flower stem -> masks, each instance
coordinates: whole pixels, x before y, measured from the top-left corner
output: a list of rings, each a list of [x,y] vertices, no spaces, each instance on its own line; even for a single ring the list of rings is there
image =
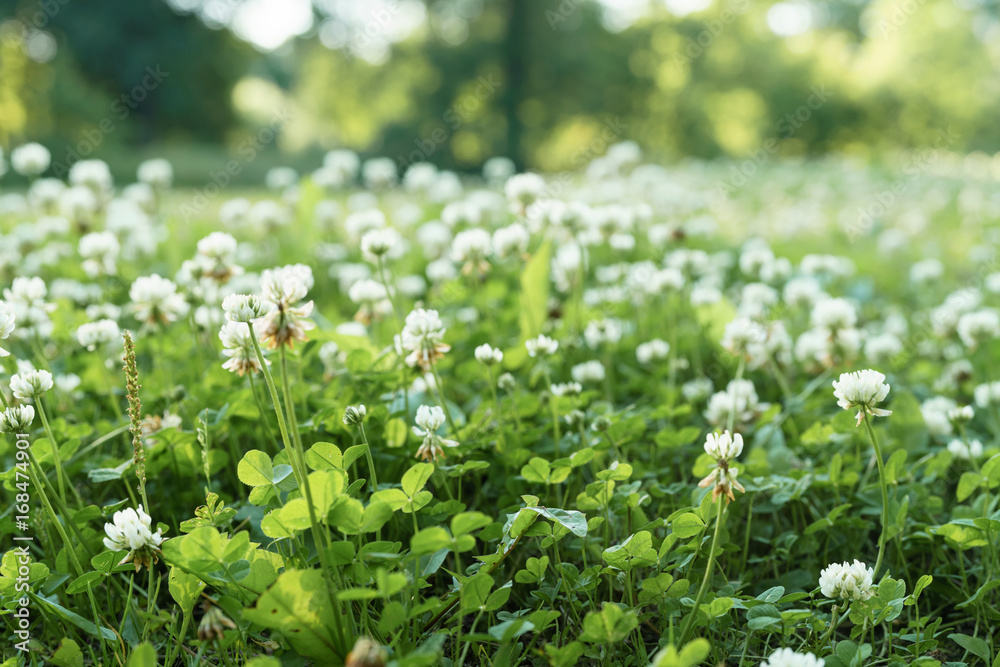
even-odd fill
[[[889,503],[886,477],[881,453],[877,438],[871,425],[869,415],[865,411],[864,416],[865,426],[873,446],[879,473],[882,501],[882,528],[878,543],[879,545],[878,554],[874,570],[874,575],[877,580],[884,555],[886,539],[888,530],[889,514]]]
[[[690,615],[684,625],[681,634],[681,638],[678,645],[683,646],[686,644],[689,632],[693,626],[702,602],[712,574],[715,562],[715,553],[723,521],[727,499],[719,497],[719,507],[717,518],[709,553],[709,558],[704,575],[695,600],[695,604]]]
[[[266,437],[269,444],[273,444],[274,442],[273,434],[266,418],[265,409],[262,401],[257,391],[252,370],[248,375],[251,390],[258,408],[264,428]]]
[[[55,439],[48,421],[41,397],[38,397],[36,401],[40,418],[46,435],[49,440],[56,472],[56,476],[58,488],[58,495],[63,504],[66,505],[66,495],[62,464],[59,452],[58,444]]]
[[[818,647],[819,651],[824,647],[834,632],[838,624],[839,618],[839,609],[835,603],[832,610],[832,616],[829,627],[820,640]]]
[[[324,574],[323,579],[333,612],[335,629],[338,639],[338,646],[343,647],[347,640],[342,623],[340,606],[329,582],[330,570],[322,536],[315,514],[311,493],[305,473],[300,467],[301,462],[289,436],[288,428],[274,381],[263,354],[252,323],[249,326],[250,338],[261,366],[277,418],[284,446],[298,483],[304,494],[308,510],[314,541]]]

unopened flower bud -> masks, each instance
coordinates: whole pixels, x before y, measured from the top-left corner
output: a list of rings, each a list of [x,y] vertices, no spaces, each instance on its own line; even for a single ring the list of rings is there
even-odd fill
[[[362,423],[366,415],[366,407],[362,404],[355,406],[348,406],[345,410],[343,418],[343,422],[347,425],[358,425]]]

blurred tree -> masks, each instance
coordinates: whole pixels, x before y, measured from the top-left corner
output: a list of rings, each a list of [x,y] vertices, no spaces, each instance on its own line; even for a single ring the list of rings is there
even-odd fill
[[[236,120],[229,95],[234,85],[259,55],[227,30],[212,30],[192,16],[181,16],[160,0],[104,0],[79,7],[64,0],[0,0],[0,16],[10,16],[23,34],[44,33],[54,35],[59,50],[51,64],[50,134],[49,143],[78,141],[80,133],[106,117],[114,121],[120,136],[107,138],[110,142],[144,143],[178,138],[215,143]]]

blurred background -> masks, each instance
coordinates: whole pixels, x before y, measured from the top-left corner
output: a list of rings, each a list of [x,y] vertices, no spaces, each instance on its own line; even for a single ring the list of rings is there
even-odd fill
[[[236,181],[259,183],[268,169],[282,163],[305,171],[317,167],[325,150],[341,147],[392,158],[401,169],[421,159],[458,171],[477,171],[489,156],[507,155],[522,168],[550,171],[579,168],[613,139],[637,140],[653,159],[748,157],[768,146],[786,156],[813,156],[837,151],[871,162],[902,149],[933,145],[945,136],[951,150],[996,153],[1000,148],[1000,2],[994,0],[759,1],[741,0],[100,0],[0,0],[0,149],[35,140],[51,149],[55,171],[83,157],[105,158],[123,181],[131,178],[139,161],[160,155],[173,162],[178,184],[202,184],[209,172],[236,158],[244,166]]]

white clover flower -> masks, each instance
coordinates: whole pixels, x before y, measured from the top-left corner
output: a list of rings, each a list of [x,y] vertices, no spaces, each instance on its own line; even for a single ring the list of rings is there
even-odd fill
[[[404,175],[403,184],[406,189],[411,192],[420,192],[428,190],[435,181],[437,177],[438,171],[436,165],[428,162],[417,162],[408,167]]]
[[[446,420],[445,414],[442,408],[438,406],[422,405],[418,407],[415,419],[416,427],[414,427],[414,433],[421,437],[425,436],[428,432],[435,432],[442,427]]]
[[[266,303],[259,296],[248,294],[233,294],[228,296],[224,299],[222,304],[227,320],[234,322],[248,323],[266,314],[269,310]]]
[[[526,348],[530,357],[535,357],[540,355],[545,356],[553,355],[558,350],[559,342],[543,334],[541,334],[535,338],[527,340],[525,343]]]
[[[956,407],[956,403],[952,399],[942,396],[938,396],[925,400],[921,405],[921,412],[928,430],[932,435],[943,436],[951,435],[953,431],[952,420],[949,415]]]
[[[743,439],[740,433],[732,434],[727,430],[722,433],[709,433],[706,437],[706,441],[704,445],[705,452],[717,460],[730,460],[737,457],[742,453],[743,447]]]
[[[806,276],[802,276],[791,279],[787,282],[783,289],[783,299],[789,306],[798,307],[810,307],[822,300],[829,298],[827,294],[823,291],[819,282],[814,278]]]
[[[530,235],[527,229],[520,223],[514,223],[508,226],[498,229],[493,233],[492,242],[493,250],[496,256],[502,259],[514,256],[518,256],[524,254],[527,250],[530,239]]]
[[[435,461],[446,456],[442,447],[456,447],[459,443],[453,440],[443,439],[435,433],[445,424],[446,416],[443,409],[438,406],[422,405],[418,407],[415,419],[416,426],[412,428],[414,434],[424,439],[422,444],[417,453],[418,458]]]
[[[224,283],[234,276],[242,274],[242,268],[235,264],[238,244],[235,238],[228,233],[216,231],[198,241],[196,260],[203,275],[219,282]]]
[[[31,425],[34,419],[35,413],[34,408],[30,405],[19,405],[21,406],[9,407],[0,413],[0,432],[5,433],[20,433],[26,431]]]
[[[944,266],[941,261],[935,258],[929,258],[917,262],[912,265],[909,273],[910,281],[916,284],[922,284],[934,282],[940,278],[944,272]]]
[[[952,422],[958,424],[969,422],[974,418],[974,410],[972,406],[966,405],[967,406],[954,407],[948,411],[948,419]]]
[[[962,341],[970,350],[974,350],[981,344],[1000,337],[1000,313],[992,309],[981,309],[963,314],[957,322],[956,329]]]
[[[307,318],[312,312],[314,304],[311,300],[300,305],[296,305],[305,298],[313,283],[313,278],[310,268],[300,264],[265,270],[261,278],[262,291],[265,302],[264,307],[269,309],[263,316],[253,322],[256,335],[272,349],[285,345],[292,346],[295,341],[305,341],[306,332],[315,328],[316,324]]]
[[[844,298],[829,298],[817,302],[814,306],[811,313],[811,325],[815,328],[821,328],[829,330],[834,330],[854,327],[857,322],[857,314],[854,306]]]
[[[0,301],[0,340],[6,340],[15,329],[15,316],[12,310],[2,301]],[[10,352],[0,347],[0,359],[10,355]]]
[[[11,165],[16,172],[24,176],[31,177],[37,176],[44,172],[49,166],[51,161],[51,155],[47,148],[37,143],[27,143],[11,151],[10,161]]]
[[[360,160],[358,156],[354,151],[347,149],[337,149],[328,152],[324,157],[323,169],[328,172],[335,178],[335,182],[332,187],[341,187],[354,179],[358,174],[360,167]]]
[[[411,367],[418,367],[425,371],[430,371],[436,361],[444,356],[451,346],[442,341],[446,330],[437,311],[418,308],[408,314],[402,331],[397,338],[397,347],[400,354],[407,352],[405,362]]]
[[[760,667],[824,667],[826,661],[810,653],[798,653],[789,648],[779,648],[772,652],[766,661]]]
[[[367,412],[365,405],[361,404],[355,406],[348,406],[345,410],[343,417],[343,423],[346,425],[357,425],[363,422]]]
[[[223,368],[241,376],[249,372],[253,373],[261,370],[261,366],[250,335],[250,324],[242,321],[229,321],[222,325],[219,336],[224,348],[223,353],[229,359],[223,363]]]
[[[398,175],[395,161],[387,157],[379,157],[366,160],[362,167],[362,177],[367,187],[373,190],[390,187],[396,183],[398,179]]]
[[[99,203],[93,191],[83,186],[74,186],[60,191],[58,203],[59,211],[64,217],[74,221],[82,221],[89,220],[98,209]]]
[[[161,158],[154,158],[143,162],[138,166],[137,173],[137,178],[139,182],[147,184],[158,189],[164,189],[169,188],[173,181],[173,168],[168,160]]]
[[[636,353],[637,361],[643,365],[647,365],[657,361],[665,360],[669,356],[670,350],[670,344],[660,339],[655,339],[639,344],[636,349]]]
[[[31,371],[12,375],[10,379],[10,387],[13,394],[18,400],[28,400],[40,397],[45,392],[52,388],[53,384],[53,378],[50,372],[43,370],[33,370]]]
[[[599,360],[592,360],[573,366],[571,370],[571,375],[574,381],[582,384],[602,382],[606,376],[604,365]]]
[[[85,186],[96,192],[105,192],[110,190],[113,182],[110,170],[106,162],[96,159],[76,161],[69,169],[69,183],[74,186]]]
[[[368,278],[363,278],[353,283],[348,291],[348,295],[351,301],[359,305],[359,309],[353,318],[367,327],[376,315],[391,312],[391,303],[388,299],[388,294],[382,283]]]
[[[61,180],[53,178],[41,178],[34,181],[28,189],[28,198],[34,208],[45,211],[50,213],[54,211],[59,202],[60,195],[67,188]]]
[[[13,315],[17,325],[17,335],[25,339],[37,333],[41,338],[46,338],[51,334],[53,327],[49,314],[55,309],[56,305],[46,301],[47,289],[45,282],[41,278],[21,276],[13,279],[10,288],[4,289],[3,295],[6,300],[6,306]]]
[[[149,567],[156,562],[160,547],[164,539],[159,528],[154,534],[151,530],[151,518],[143,509],[142,504],[136,509],[129,508],[114,513],[112,522],[106,522],[104,544],[111,551],[129,551],[118,565],[133,561],[137,573],[142,565]]]
[[[761,324],[747,317],[738,317],[727,324],[721,342],[722,347],[734,355],[748,357],[757,356],[762,352],[766,353],[763,347],[767,339],[767,332]]]
[[[361,252],[366,260],[375,263],[382,257],[395,258],[399,256],[403,249],[403,241],[401,235],[395,229],[389,228],[371,229],[365,233],[360,242]]]
[[[600,320],[593,320],[588,323],[584,331],[584,338],[588,347],[592,349],[597,349],[606,344],[613,345],[619,342],[623,334],[623,328],[621,322],[616,319],[609,318]]]
[[[715,426],[727,424],[731,418],[734,425],[749,425],[763,412],[768,408],[769,404],[759,402],[753,382],[749,380],[733,380],[728,383],[725,390],[711,395],[703,415],[709,423]]]
[[[451,256],[454,262],[462,264],[462,273],[467,275],[476,272],[482,274],[489,270],[489,263],[487,258],[492,252],[492,241],[489,233],[482,229],[474,228],[459,232],[452,241]]]
[[[882,373],[869,369],[860,371],[841,374],[839,381],[833,381],[834,393],[840,407],[846,410],[858,408],[857,416],[857,425],[859,426],[866,413],[875,416],[891,416],[891,411],[874,407],[880,402],[884,400],[890,391],[890,386],[885,383],[885,377]]]
[[[474,355],[477,361],[485,365],[490,366],[502,362],[504,354],[500,349],[494,348],[488,344],[484,344],[475,348]]]
[[[133,283],[129,292],[136,318],[150,326],[161,325],[168,325],[187,314],[189,307],[183,296],[177,292],[177,285],[172,281],[156,274],[149,276],[139,277]]]
[[[978,385],[974,388],[974,398],[976,406],[982,408],[986,408],[992,405],[1000,404],[1000,381],[990,383],[986,383]]]
[[[964,460],[974,460],[982,457],[984,449],[982,442],[978,440],[971,440],[967,443],[960,439],[953,439],[948,443],[947,448],[954,458]]]
[[[386,299],[388,295],[386,290],[383,284],[375,280],[365,278],[357,281],[352,284],[348,291],[348,295],[352,302],[361,305],[373,305]]]
[[[550,389],[552,395],[558,397],[579,395],[583,390],[582,385],[578,382],[572,382],[551,384]]]
[[[822,571],[819,580],[819,584],[823,595],[829,598],[840,598],[849,602],[853,601],[868,600],[873,594],[874,590],[873,582],[874,570],[858,560],[854,560],[853,564],[845,562],[832,564]]]
[[[546,186],[544,179],[539,175],[532,173],[523,173],[513,175],[507,180],[504,186],[505,194],[508,200],[511,212],[522,215],[526,213],[528,207],[545,194]]]
[[[87,275],[93,277],[105,275],[113,275],[116,271],[116,260],[120,251],[120,243],[114,233],[106,231],[104,232],[95,232],[84,235],[79,241],[78,250],[80,256],[84,259],[83,268]]]
[[[712,433],[708,434],[704,446],[705,452],[716,459],[716,465],[709,474],[699,482],[699,487],[704,488],[713,487],[712,498],[714,503],[722,494],[731,501],[735,500],[733,489],[745,492],[744,488],[737,479],[739,470],[731,465],[733,459],[743,452],[743,440],[740,434],[732,434],[727,430],[720,434]]]

